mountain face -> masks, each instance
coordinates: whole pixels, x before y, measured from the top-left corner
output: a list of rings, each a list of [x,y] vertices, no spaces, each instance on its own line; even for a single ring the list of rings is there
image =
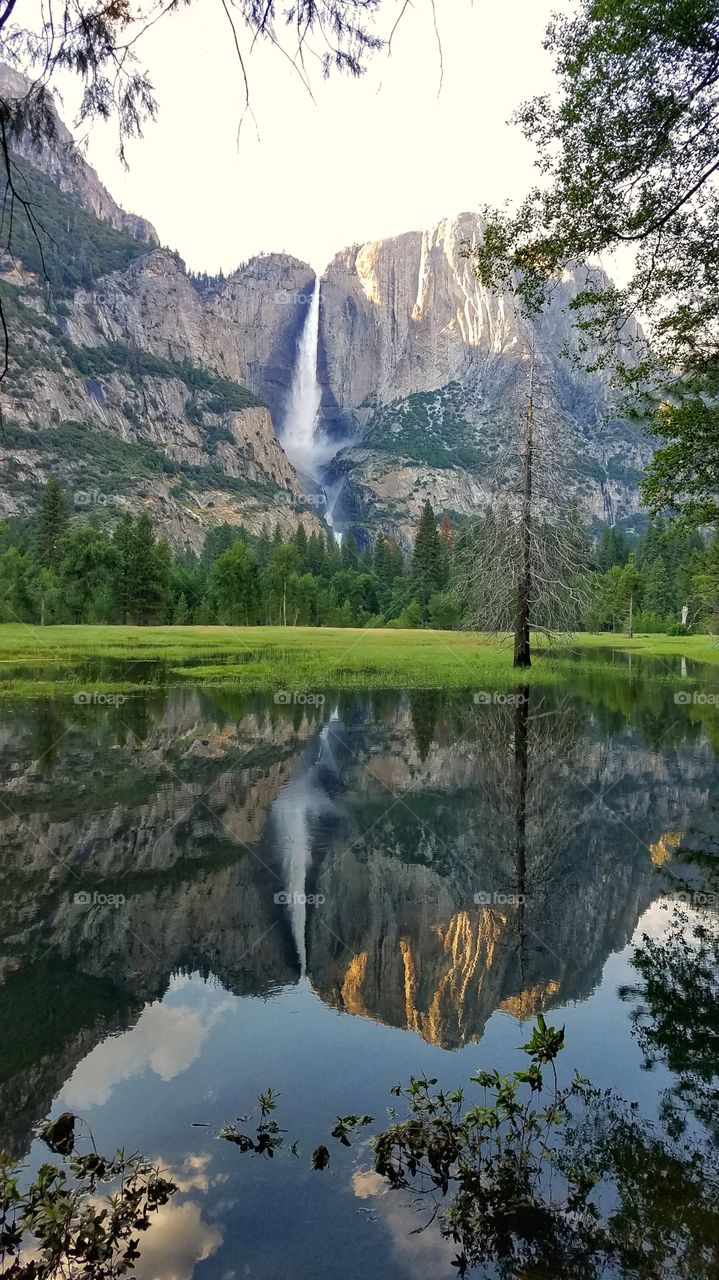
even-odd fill
[[[0,515],[22,514],[35,508],[40,488],[52,473],[62,478],[81,514],[91,508],[111,513],[125,507],[150,510],[174,545],[201,548],[207,528],[217,522],[242,523],[256,533],[265,525],[293,530],[301,518],[308,531],[322,526],[278,440],[274,418],[288,389],[304,309],[293,298],[315,279],[311,269],[283,255],[253,260],[213,290],[192,281],[177,255],[160,247],[151,224],[120,209],[73,146],[71,136],[58,118],[56,141],[37,150],[27,139],[13,157],[38,223],[47,232],[40,245],[22,209],[14,211],[13,252],[0,257],[0,290],[11,336],[9,371],[0,390],[4,430],[0,440]],[[0,95],[19,96],[27,90],[26,80],[4,67],[0,73]]]
[[[499,1007],[523,1019],[595,992],[608,956],[627,945],[645,908],[665,891],[683,831],[700,831],[717,800],[716,752],[688,718],[660,748],[610,706],[531,692],[525,722],[509,707],[485,707],[422,693],[345,700],[341,720],[315,708],[306,714],[217,690],[210,695],[189,688],[153,691],[121,708],[68,706],[56,701],[18,704],[0,727],[0,837],[8,873],[0,925],[0,1101],[5,1141],[18,1151],[76,1065],[96,1043],[134,1023],[145,1005],[162,997],[177,973],[213,975],[229,993],[263,997],[308,978],[317,997],[336,1010],[415,1032],[431,1044],[453,1049],[481,1038],[487,1019]],[[299,917],[282,898],[297,886],[323,900]],[[613,804],[597,807],[593,797],[608,792]],[[519,739],[527,768],[516,765]]]
[[[587,517],[612,521],[636,513],[638,478],[650,452],[639,430],[612,417],[607,385],[601,376],[580,373],[562,352],[577,348],[569,304],[586,282],[584,272],[567,270],[554,289],[550,306],[534,323],[522,315],[514,297],[488,292],[477,280],[465,250],[482,237],[479,215],[465,213],[428,230],[351,248],[336,256],[322,278],[320,367],[324,383],[323,409],[333,432],[351,440],[336,456],[331,479],[341,487],[340,507],[347,520],[398,526],[408,540],[426,497],[439,509],[466,515],[487,502],[494,459],[525,412],[530,348],[534,347],[537,378],[536,415],[561,430],[574,447],[575,460],[568,463],[571,487]]]
[[[0,286],[11,333],[10,370],[0,389],[5,435],[0,441],[0,515],[30,511],[47,476],[57,473],[83,506],[149,508],[175,546],[201,547],[207,527],[222,520],[250,527],[321,527],[303,484],[279,442],[285,424],[298,347],[316,277],[311,267],[283,253],[256,256],[227,278],[195,280],[145,220],[121,210],[74,147],[71,135],[58,118],[56,141],[38,150],[25,138],[15,157],[39,221],[49,232],[42,253],[21,210],[14,219],[13,254],[0,258]],[[649,449],[637,429],[610,416],[608,390],[601,376],[579,374],[561,352],[574,341],[567,307],[584,279],[569,270],[533,331],[512,298],[488,293],[475,278],[464,249],[482,233],[476,214],[462,214],[431,229],[344,250],[321,276],[317,360],[322,426],[338,447],[323,480],[335,504],[335,521],[370,539],[381,528],[409,547],[423,501],[429,496],[436,510],[460,517],[487,503],[494,460],[518,422],[526,392],[528,351],[532,343],[543,390],[540,412],[570,435],[577,448],[567,484],[590,519],[632,519],[638,508],[638,479]],[[9,68],[0,68],[0,95],[20,96],[28,82]]]
[[[56,138],[54,144],[43,149],[40,154],[42,170],[56,182],[59,189],[96,217],[107,222],[115,229],[144,242],[159,244],[159,238],[153,226],[144,218],[125,212],[112,198],[100,181],[94,169],[84,162],[76,149],[73,137],[57,113],[55,123]],[[30,88],[30,82],[25,76],[8,66],[0,63],[0,97],[7,99],[19,99],[24,97]],[[17,155],[34,165],[38,163],[39,153],[28,136],[13,141],[13,149]]]

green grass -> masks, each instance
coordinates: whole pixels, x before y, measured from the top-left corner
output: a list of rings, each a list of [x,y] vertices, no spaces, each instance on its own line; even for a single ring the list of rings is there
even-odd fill
[[[292,628],[65,626],[41,628],[6,623],[0,627],[0,697],[59,696],[88,687],[97,693],[119,690],[129,694],[143,688],[149,672],[134,664],[157,661],[158,682],[224,686],[244,692],[307,692],[324,690],[397,688],[500,689],[527,682],[556,683],[571,678],[571,668],[551,649],[538,649],[531,671],[518,673],[512,669],[511,647],[476,633],[431,631]],[[583,671],[608,667],[598,659],[600,649],[619,648],[656,659],[656,679],[678,678],[661,665],[661,656],[685,656],[700,662],[719,663],[719,647],[711,637],[642,636],[631,640],[606,634],[575,636],[573,644],[598,652],[596,663],[589,656],[580,663]],[[616,669],[630,676],[628,666]]]
[[[681,636],[676,637],[658,634],[639,635],[629,639],[627,635],[606,633],[580,633],[574,639],[574,644],[583,649],[614,649],[650,657],[675,656],[685,657],[694,661],[719,664],[719,637],[707,635]]]

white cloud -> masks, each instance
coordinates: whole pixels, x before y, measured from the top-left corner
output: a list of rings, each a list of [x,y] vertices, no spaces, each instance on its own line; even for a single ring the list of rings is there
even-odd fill
[[[146,1007],[135,1026],[123,1034],[109,1038],[95,1047],[77,1067],[62,1091],[62,1102],[67,1107],[80,1109],[106,1104],[116,1084],[149,1069],[165,1081],[172,1080],[188,1068],[198,1055],[207,1036],[220,1017],[233,1003],[232,998],[218,991],[209,993],[200,1008],[156,1002]]]
[[[217,1228],[204,1222],[199,1206],[191,1200],[180,1205],[170,1200],[153,1218],[149,1230],[143,1234],[141,1244],[141,1256],[135,1266],[135,1276],[140,1280],[191,1280],[197,1263],[210,1257],[223,1244],[223,1236]]]

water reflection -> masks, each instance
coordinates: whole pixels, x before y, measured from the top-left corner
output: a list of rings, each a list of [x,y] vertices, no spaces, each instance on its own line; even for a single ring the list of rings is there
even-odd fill
[[[391,1069],[409,1073],[422,1046],[434,1053],[477,1043],[497,1010],[523,1020],[542,1010],[584,1001],[597,990],[608,957],[627,946],[643,913],[671,886],[686,834],[707,827],[717,802],[718,717],[714,706],[676,706],[671,688],[610,680],[595,671],[567,691],[520,688],[484,701],[433,693],[340,695],[321,709],[279,708],[258,698],[156,689],[119,707],[49,704],[18,707],[0,731],[3,913],[0,919],[0,1101],[7,1143],[26,1150],[33,1124],[56,1102],[72,1109],[134,1107],[154,1134],[157,1089],[173,1090],[180,1079],[194,1082],[173,1115],[195,1120],[237,1062],[237,1043],[224,1040],[239,1018],[252,1022],[251,997],[267,1002],[248,1088],[275,1083],[282,1051],[272,1038],[278,1020],[298,1014],[307,1076],[323,1083],[329,1032],[318,1011],[346,1014],[333,1033],[358,1063],[374,1069],[378,1027],[411,1032],[385,1049]],[[680,994],[687,1036],[671,1034],[676,966],[646,947],[635,968],[645,988],[627,983],[625,1019],[641,1001],[657,1015],[657,1032],[642,1045],[697,1096],[684,1101],[703,1120],[718,1098],[708,1060],[716,1041],[688,1034],[707,994],[693,987]],[[221,1257],[228,1228],[187,1199],[166,1216],[167,1239],[173,1242],[171,1274],[187,1275]],[[383,1218],[405,1267],[419,1267],[405,1234],[406,1213],[394,1208]],[[353,1200],[371,1203],[374,1192],[355,1169]],[[216,1077],[198,1082],[197,1071],[210,1057]],[[424,1244],[429,1274],[438,1242]]]

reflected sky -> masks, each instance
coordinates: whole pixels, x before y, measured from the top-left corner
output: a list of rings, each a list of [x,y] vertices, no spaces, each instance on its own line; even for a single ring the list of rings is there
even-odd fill
[[[528,701],[485,706],[440,695],[342,695],[318,713],[185,689],[157,695],[142,709],[93,708],[81,720],[71,708],[18,707],[0,739],[4,776],[0,1013],[6,1031],[0,1051],[0,1102],[14,1149],[42,1159],[31,1129],[45,1114],[71,1109],[87,1120],[100,1150],[138,1149],[168,1165],[181,1190],[148,1232],[138,1276],[166,1280],[335,1276],[359,1280],[373,1270],[391,1278],[451,1275],[450,1252],[435,1230],[413,1236],[415,1210],[377,1185],[366,1142],[336,1153],[328,1176],[311,1173],[306,1157],[342,1114],[358,1110],[384,1118],[392,1085],[424,1071],[456,1087],[480,1066],[516,1069],[528,1027],[539,1010],[567,1028],[566,1073],[577,1070],[632,1099],[653,1119],[674,1077],[661,1060],[647,1072],[621,989],[637,982],[632,960],[643,935],[664,936],[667,893],[688,882],[683,847],[712,823],[717,804],[715,708],[676,707],[670,690],[610,677],[583,690],[531,690]],[[305,1158],[253,1161],[216,1136],[270,1086],[281,1094],[278,1118]]]

